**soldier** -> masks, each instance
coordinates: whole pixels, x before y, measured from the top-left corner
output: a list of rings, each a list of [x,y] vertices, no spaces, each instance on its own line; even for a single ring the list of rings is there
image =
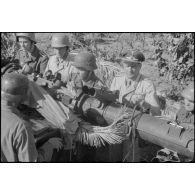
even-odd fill
[[[137,51],[133,53],[131,57],[123,59],[122,64],[124,68],[124,74],[114,78],[111,86],[110,90],[116,92],[119,102],[124,104],[128,107],[134,108],[138,104],[140,109],[147,110],[153,115],[160,115],[160,108],[158,100],[156,96],[156,91],[152,82],[141,74],[140,75],[140,70],[142,66],[142,62],[146,60],[142,53]],[[130,162],[135,160],[136,162],[140,160],[140,152],[137,140],[135,145],[136,149],[135,154],[135,159],[132,158],[132,153],[133,149],[131,140],[127,140],[122,144],[110,146],[111,161],[117,162],[116,161],[126,160]]]
[[[30,124],[26,121],[20,112],[17,108],[24,100],[25,102],[27,91],[28,93],[28,88],[29,82],[26,76],[20,74],[14,73],[10,73],[3,76],[1,86],[1,162],[35,162],[40,161],[40,162],[44,161],[48,162],[52,159],[53,149],[59,150],[62,146],[61,139],[57,138],[52,138],[47,142],[37,151],[33,134]]]
[[[48,62],[47,66],[45,70],[45,76],[47,72],[50,71],[52,75],[59,74],[60,74],[61,80],[64,85],[70,80],[72,72],[74,68],[71,66],[71,62],[68,58],[68,56],[70,49],[71,45],[68,37],[63,33],[54,33],[51,40],[51,47],[54,49],[55,55],[51,56]]]
[[[95,56],[91,53],[87,52],[81,52],[76,56],[73,64],[72,64],[77,70],[76,79],[75,77],[73,81],[76,88],[79,87],[86,86],[90,88],[96,88],[97,90],[102,88],[105,87],[104,83],[96,76],[94,72],[97,68],[96,60]],[[78,144],[78,153],[77,157],[79,162],[109,162],[108,147],[102,147],[98,148],[90,147],[86,145]]]
[[[122,59],[122,64],[124,68],[124,74],[114,78],[110,88],[110,90],[115,92],[117,95],[120,103],[122,103],[129,107],[133,108],[135,105],[139,104],[141,108],[149,109],[151,114],[154,115],[160,115],[160,108],[158,100],[156,95],[156,91],[154,86],[152,82],[147,78],[141,74],[140,75],[140,70],[142,66],[142,62],[146,60],[145,59],[144,55],[140,52],[134,52],[132,56],[128,58]]]
[[[176,116],[176,119],[177,123],[186,128],[190,128],[194,129],[194,84],[192,81],[188,86],[182,93],[182,95],[184,99],[184,106],[181,106],[181,107]]]
[[[88,86],[89,88],[93,88],[105,86],[105,84],[96,76],[94,72],[97,68],[96,60],[95,56],[91,53],[87,52],[82,52],[78,54],[76,56],[73,64],[72,64],[75,68],[76,66],[77,71],[78,75],[77,73],[78,78],[77,79],[81,81],[83,86]]]
[[[35,37],[35,33],[16,33],[16,39],[19,44],[20,48],[20,49],[17,54],[16,59],[20,60],[19,61],[20,66],[22,66],[23,72],[25,74],[29,74],[33,73],[42,74],[44,73],[48,60],[48,58],[46,54],[42,51],[37,48],[36,43]]]

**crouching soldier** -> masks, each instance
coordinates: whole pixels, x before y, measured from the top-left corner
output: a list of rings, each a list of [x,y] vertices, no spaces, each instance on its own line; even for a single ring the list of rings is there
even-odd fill
[[[90,88],[95,87],[100,87],[104,86],[104,83],[98,78],[94,72],[97,68],[96,60],[95,56],[91,53],[87,52],[84,52],[77,54],[77,56],[76,56],[73,64],[72,65],[76,68],[78,75],[79,78],[78,79],[80,78],[80,82],[81,80],[83,86],[87,86]]]
[[[27,99],[26,95],[28,91],[29,82],[26,76],[20,74],[14,73],[4,75],[1,82],[1,161],[4,162],[48,162],[52,159],[53,150],[55,149],[59,150],[62,146],[62,140],[59,138],[52,138],[50,139],[37,150],[35,145],[35,141],[33,136],[33,132],[29,123],[25,120],[20,112],[17,108],[21,103]]]
[[[16,39],[19,44],[20,48],[16,56],[16,59],[19,60],[19,64],[22,68],[22,72],[25,74],[32,74],[30,73],[42,74],[44,73],[48,60],[48,58],[46,54],[44,52],[37,48],[36,43],[35,37],[35,33],[16,33]]]
[[[105,87],[104,83],[97,77],[94,71],[97,69],[96,58],[92,53],[86,52],[82,52],[78,54],[77,54],[72,65],[76,68],[76,73],[73,78],[69,84],[71,84],[74,86],[76,90],[83,87],[84,86],[88,86],[86,87],[91,88],[100,89]],[[108,162],[109,160],[108,147],[99,147],[101,148],[90,147],[86,145],[78,144],[78,161],[81,162]]]
[[[75,69],[75,71],[72,75],[72,77],[71,82],[68,83],[72,85],[72,87],[76,90],[83,87],[83,86],[87,87],[90,91],[89,90],[89,94],[94,96],[103,102],[112,102],[116,101],[115,95],[107,88],[105,83],[97,76],[95,72],[97,69],[96,58],[92,53],[86,52],[82,52],[78,54],[77,54],[72,65]]]
[[[184,99],[184,106],[181,106],[181,107],[176,116],[176,122],[180,125],[188,129],[194,129],[194,84],[192,81],[188,86],[182,93],[182,95]]]

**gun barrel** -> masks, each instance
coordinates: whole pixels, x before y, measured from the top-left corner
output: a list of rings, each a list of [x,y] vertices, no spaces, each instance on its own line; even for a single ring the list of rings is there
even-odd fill
[[[171,124],[169,121],[152,116],[148,114],[143,114],[136,110],[134,118],[138,120],[137,125],[137,130],[140,138],[149,142],[160,146],[177,152],[182,155],[183,155],[192,159],[194,158],[194,130],[188,130],[180,126]],[[103,121],[99,119],[100,115],[104,121],[104,126],[105,124],[109,125],[112,124],[115,120],[121,116],[124,111],[123,106],[119,104],[106,104],[100,105],[103,103],[94,97],[90,97],[85,94],[81,99],[81,101],[77,103],[78,108],[77,111],[94,121]],[[128,112],[131,116],[133,110],[129,108]],[[98,124],[101,125],[103,124]]]

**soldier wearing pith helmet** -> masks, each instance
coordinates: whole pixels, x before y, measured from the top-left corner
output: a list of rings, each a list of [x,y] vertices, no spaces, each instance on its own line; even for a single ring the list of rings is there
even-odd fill
[[[35,33],[16,33],[16,40],[20,47],[16,57],[19,61],[19,63],[22,68],[24,74],[28,74],[35,73],[39,74],[41,73],[43,74],[45,70],[48,60],[46,53],[45,53],[39,49],[38,48],[36,45]]]

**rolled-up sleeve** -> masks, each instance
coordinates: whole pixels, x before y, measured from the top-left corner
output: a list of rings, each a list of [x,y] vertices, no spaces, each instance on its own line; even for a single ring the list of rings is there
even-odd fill
[[[156,91],[155,87],[152,82],[148,81],[147,84],[146,82],[144,86],[145,90],[145,103],[149,105],[150,105],[150,110],[152,115],[160,115],[160,107],[157,95],[156,96]]]
[[[40,65],[40,73],[44,74],[45,71],[48,63],[48,58],[49,57],[45,56],[43,57],[42,57]]]
[[[51,63],[52,59],[50,58],[47,63],[44,71],[44,75],[49,69],[50,65],[52,62]]]

